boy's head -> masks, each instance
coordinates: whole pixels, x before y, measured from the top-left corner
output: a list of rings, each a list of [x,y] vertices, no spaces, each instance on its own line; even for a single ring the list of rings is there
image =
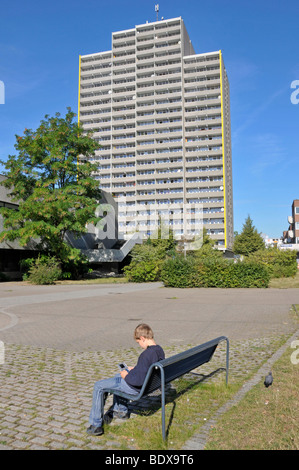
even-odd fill
[[[152,329],[146,324],[139,324],[135,329],[134,334],[134,338],[139,345],[142,349],[146,349],[148,346],[155,345],[154,337]]]
[[[141,337],[145,338],[146,339],[153,339],[154,337],[153,331],[152,330],[149,325],[142,323],[143,324],[139,324],[135,329],[134,334],[134,339],[137,340],[141,339]]]

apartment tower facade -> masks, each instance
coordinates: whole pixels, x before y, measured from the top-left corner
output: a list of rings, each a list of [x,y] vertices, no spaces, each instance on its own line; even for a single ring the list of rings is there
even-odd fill
[[[78,111],[79,119],[85,130],[92,133],[99,144],[94,163],[98,164],[97,178],[102,189],[113,194],[118,203],[119,232],[126,238],[129,234],[138,231],[150,237],[161,221],[170,226],[177,238],[192,236],[195,232],[194,228],[200,219],[210,236],[216,241],[220,249],[231,248],[233,241],[233,206],[229,84],[221,51],[196,54],[181,17],[139,25],[132,29],[112,33],[112,50],[80,56],[79,63],[79,98]]]

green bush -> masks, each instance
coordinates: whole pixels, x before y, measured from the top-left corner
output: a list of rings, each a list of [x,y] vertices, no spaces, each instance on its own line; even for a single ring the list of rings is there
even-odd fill
[[[261,264],[267,267],[270,274],[271,278],[288,277],[295,276],[297,272],[297,260],[296,262],[297,252],[294,250],[280,250],[276,248],[266,248],[258,251],[252,254],[248,257],[248,261]]]
[[[124,272],[129,281],[136,282],[151,282],[159,280],[160,276],[160,270],[161,262],[147,261],[143,261],[139,263],[133,263],[128,267],[124,268]]]
[[[166,255],[164,247],[158,246],[154,246],[150,243],[146,243],[142,245],[136,245],[132,251],[131,256],[132,258],[130,264],[124,268],[124,274],[130,281],[135,282],[145,282],[156,281],[160,279],[160,275],[161,267]]]
[[[228,260],[204,259],[206,260],[197,261],[191,258],[184,259],[176,256],[176,258],[166,260],[163,264],[161,271],[161,279],[166,287],[218,287],[222,288],[263,287],[268,287],[270,276],[267,268],[257,263],[251,263],[235,262]]]
[[[33,284],[44,285],[50,284],[54,284],[61,276],[62,272],[59,266],[59,264],[55,257],[48,257],[44,256],[42,257],[38,257],[29,269],[28,274],[28,281]]]
[[[161,279],[165,286],[174,287],[200,287],[199,282],[199,277],[196,268],[196,264],[195,260],[191,257],[183,258],[185,257],[177,256],[176,257],[165,260],[161,268]]]
[[[268,269],[264,266],[258,263],[252,262],[247,262],[245,263],[240,261],[236,263],[232,263],[228,272],[227,282],[230,284],[224,287],[237,287],[241,288],[243,287],[247,288],[254,287],[262,288],[268,287],[270,279],[270,275]]]

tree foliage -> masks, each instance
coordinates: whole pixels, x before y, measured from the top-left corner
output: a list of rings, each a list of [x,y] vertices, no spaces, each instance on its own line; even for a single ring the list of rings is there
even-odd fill
[[[197,250],[195,250],[193,256],[197,259],[214,259],[214,260],[223,258],[223,255],[221,251],[216,248],[215,249],[216,242],[208,235],[207,230],[204,226],[202,236],[202,243],[201,247]]]
[[[279,249],[274,247],[270,247],[265,249],[259,250],[251,254],[247,259],[250,263],[251,262],[259,263],[267,267],[272,279],[273,278],[288,277],[295,276],[297,272],[297,250],[287,250]]]
[[[243,229],[241,233],[236,236],[234,242],[233,251],[237,254],[241,254],[247,256],[256,251],[265,248],[264,242],[261,236],[258,232],[256,228],[254,227],[252,219],[248,216],[243,225]]]
[[[95,212],[100,196],[97,182],[91,176],[96,167],[87,160],[93,155],[98,145],[90,136],[85,135],[81,126],[74,122],[75,114],[68,108],[65,118],[60,117],[59,112],[53,117],[45,116],[36,130],[25,129],[23,136],[16,135],[16,141],[15,148],[19,155],[9,155],[6,162],[1,162],[5,169],[6,179],[1,183],[9,189],[12,200],[19,204],[18,210],[6,208],[0,209],[4,219],[4,229],[0,235],[0,241],[6,240],[11,241],[17,239],[22,246],[27,245],[31,239],[39,240],[38,247],[53,254],[62,262],[79,256],[65,241],[65,233],[69,231],[78,236],[86,231],[86,224],[99,221],[95,216]]]
[[[174,256],[176,242],[174,238],[173,231],[164,225],[160,219],[159,227],[154,235],[141,245],[135,245],[131,253],[131,261],[129,265],[124,268],[124,273],[130,281],[137,282],[144,282],[155,281],[160,279],[161,267],[165,258],[170,256]]]

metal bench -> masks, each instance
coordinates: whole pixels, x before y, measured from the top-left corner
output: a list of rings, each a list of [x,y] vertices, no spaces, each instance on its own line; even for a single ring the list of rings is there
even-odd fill
[[[135,402],[158,389],[161,389],[162,426],[162,432],[163,440],[166,440],[165,423],[165,419],[166,385],[176,379],[210,361],[217,347],[221,342],[226,341],[226,385],[228,382],[229,358],[229,339],[223,335],[215,339],[155,363],[151,365],[148,371],[142,387],[138,395],[132,395],[113,389],[105,389],[104,392],[117,395],[132,402]]]

